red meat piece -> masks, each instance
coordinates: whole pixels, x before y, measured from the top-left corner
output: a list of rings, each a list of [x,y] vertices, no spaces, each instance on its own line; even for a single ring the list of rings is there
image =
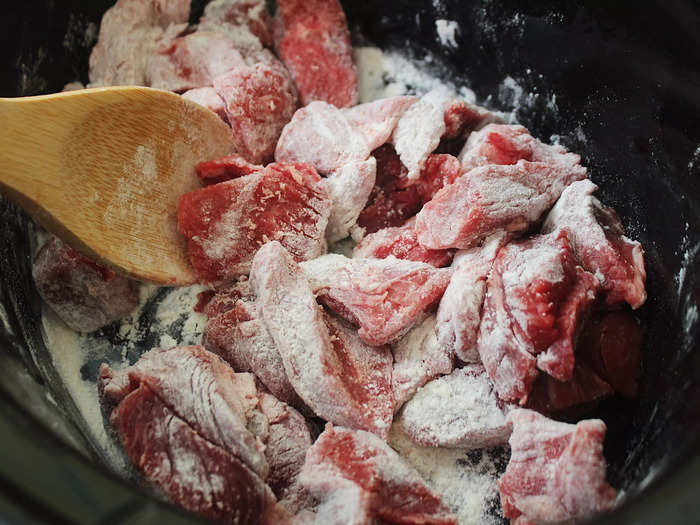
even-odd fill
[[[485,240],[483,245],[457,253],[452,264],[452,276],[438,307],[436,327],[437,339],[441,347],[465,363],[479,363],[480,359],[476,346],[477,337],[486,290],[486,281],[497,252],[508,241],[508,236],[504,234],[497,234]]]
[[[276,161],[309,163],[322,174],[329,174],[352,162],[360,162],[366,160],[370,152],[369,147],[361,133],[352,126],[343,112],[332,105],[321,101],[316,101],[298,110],[280,135],[275,154]]]
[[[199,30],[217,31],[228,36],[242,53],[246,56],[259,50],[261,46],[269,47],[273,45],[271,21],[264,0],[213,0],[207,4],[198,25]]]
[[[183,93],[182,97],[197,103],[209,109],[214,112],[223,120],[228,124],[228,119],[225,112],[225,104],[224,102],[213,87],[203,87],[189,90]]]
[[[391,257],[384,259],[349,259],[340,255],[330,254],[302,264],[314,291],[322,303],[342,317],[360,327],[358,334],[367,344],[378,346],[394,341],[404,334],[419,321],[424,313],[437,304],[449,281],[451,273],[449,269],[438,269],[427,264],[411,261],[404,261]]]
[[[401,226],[411,217],[418,213],[423,205],[432,199],[435,193],[445,185],[450,184],[461,174],[461,167],[457,159],[447,154],[429,155],[417,179],[408,179],[408,171],[391,145],[387,144],[373,151],[372,155],[377,159],[377,174],[375,187],[369,199],[370,204],[363,210],[358,219],[358,224],[365,229],[366,233],[374,233],[384,228]]]
[[[100,373],[100,387],[103,397],[110,402],[120,404],[133,391],[145,386],[201,437],[237,458],[263,479],[267,476],[269,468],[263,452],[264,444],[248,430],[249,422],[256,418],[258,401],[254,378],[251,374],[236,374],[223,360],[198,345],[165,349],[154,349],[142,355],[136,364],[124,370],[114,371],[103,363]]]
[[[297,411],[281,402],[272,395],[259,392],[260,408],[266,418],[269,425],[265,451],[266,457],[270,466],[270,474],[266,481],[279,500],[280,505],[293,514],[310,505],[311,497],[298,481],[298,476],[304,463],[307,450],[312,446],[312,439],[304,417]]]
[[[590,363],[596,372],[611,385],[615,391],[627,397],[635,397],[637,393],[639,380],[641,372],[641,349],[643,338],[642,328],[629,312],[622,310],[603,313],[594,317],[586,326],[581,336],[579,355]]]
[[[449,374],[428,382],[406,403],[396,423],[411,440],[423,446],[469,449],[485,448],[505,444],[510,434],[510,429],[506,423],[506,413],[513,407],[500,401],[482,365],[468,365]]]
[[[487,236],[500,231],[514,232],[525,231],[541,217],[554,203],[566,186],[575,181],[585,177],[585,169],[578,166],[567,168],[536,162],[521,161],[513,165],[489,165],[472,169],[436,193],[432,200],[425,205],[417,215],[416,226],[419,241],[423,246],[434,249],[457,248],[468,248]]]
[[[585,169],[580,166],[580,156],[566,151],[562,146],[545,144],[530,135],[528,130],[524,127],[519,125],[489,124],[482,129],[471,134],[459,156],[465,170],[489,164],[507,165],[515,164],[520,160],[543,163],[558,167],[563,170],[574,170],[581,171],[585,177]]]
[[[258,314],[255,296],[247,280],[219,291],[207,309],[208,320],[203,336],[203,343],[206,349],[222,357],[238,372],[253,372],[273,395],[282,401],[300,409],[306,408],[287,377],[279,350]]]
[[[227,37],[219,33],[208,31],[198,31],[182,36],[163,40],[149,60],[145,74],[146,78],[146,84],[155,88],[179,92],[183,92],[192,89],[212,86],[215,78],[233,69],[245,66],[243,58],[240,53]]]
[[[552,414],[577,406],[585,406],[590,405],[613,394],[613,389],[581,359],[581,351],[579,351],[571,380],[564,382],[559,381],[546,374],[541,374],[535,381],[526,406],[541,413]]]
[[[444,117],[445,110],[452,98],[450,93],[443,89],[435,89],[422,97],[419,101],[410,106],[400,118],[392,135],[392,141],[401,160],[408,170],[406,176],[410,179],[417,179],[428,157],[437,147],[446,129]]]
[[[210,185],[256,173],[264,169],[263,165],[252,164],[239,155],[231,155],[218,159],[199,163],[196,167],[197,176],[204,185]]]
[[[645,282],[646,274],[641,244],[624,236],[624,229],[616,213],[593,196],[598,187],[587,179],[573,184],[565,190],[545,221],[543,228],[544,233],[564,228],[569,228],[572,245],[583,267],[596,275],[601,282],[602,289],[607,292],[606,301],[609,305],[625,301],[634,308],[641,306],[646,300]]]
[[[370,494],[357,485],[350,484],[346,487],[339,488],[324,496],[324,501],[317,507],[314,515],[308,520],[315,525],[360,525],[375,524],[372,515],[371,503],[372,499]]]
[[[376,171],[376,160],[371,156],[369,159],[361,162],[354,161],[333,172],[324,180],[329,197],[333,203],[326,231],[326,238],[330,244],[346,237],[355,227],[357,220],[365,205],[375,185]]]
[[[439,344],[435,335],[436,321],[435,316],[431,315],[412,329],[408,333],[391,345],[394,357],[394,363],[392,377],[392,389],[396,403],[395,411],[398,411],[405,402],[412,397],[417,390],[429,381],[440,375],[449,374],[453,368],[452,354],[444,347]]]
[[[400,524],[429,523],[434,524],[457,524],[456,519],[438,496],[429,489],[415,470],[403,461],[399,455],[384,442],[370,433],[345,429],[328,424],[325,430],[309,450],[305,464],[300,475],[300,480],[312,494],[323,501],[338,490],[357,487],[366,492],[372,517],[385,523]]]
[[[511,458],[506,471],[498,482],[504,515],[515,524],[577,522],[611,509],[617,493],[605,480],[606,463],[603,454],[603,440],[607,429],[601,420],[586,420],[573,425],[553,421],[531,410],[519,409],[509,413],[508,422],[514,427],[510,440]]]
[[[280,0],[277,4],[278,14],[282,28],[281,41],[277,43],[279,55],[291,73],[298,90],[303,105],[319,100],[341,107],[353,106],[357,101],[358,93],[356,68],[353,62],[350,36],[345,15],[338,0]]]
[[[410,219],[402,226],[385,228],[364,237],[356,247],[353,253],[353,258],[377,258],[382,259],[392,255],[399,259],[423,262],[436,267],[442,267],[450,264],[453,254],[451,250],[432,250],[424,248],[418,243],[417,236],[414,227],[415,219]]]
[[[190,13],[190,0],[120,0],[103,14],[97,43],[91,52],[89,77],[92,86],[129,85],[145,85],[145,73],[149,57],[156,50],[158,40],[163,38],[166,31],[175,34],[185,29]]]
[[[299,395],[316,414],[324,419],[351,427],[370,430],[385,438],[392,420],[394,403],[390,383],[392,360],[389,349],[369,347],[360,341],[354,330],[337,320],[324,314],[318,305],[304,273],[279,243],[271,242],[261,248],[255,256],[251,273],[251,282],[257,294],[260,314],[281,355],[288,378]]]
[[[487,294],[483,308],[477,346],[481,358],[501,398],[505,400],[525,402],[537,373],[536,366],[563,382],[571,379],[574,366],[574,345],[580,321],[595,298],[597,283],[594,277],[576,266],[565,231],[556,235],[540,236],[518,243],[512,243],[499,250],[487,286]]]
[[[213,84],[218,93],[225,102],[225,111],[232,129],[235,149],[242,156],[251,163],[259,164],[272,160],[277,142],[284,127],[291,119],[296,109],[297,103],[294,91],[287,77],[275,68],[261,63],[250,66],[241,66],[215,78]]]
[[[374,150],[385,144],[390,138],[399,120],[408,108],[415,103],[418,99],[412,96],[396,96],[362,104],[344,109],[343,112],[352,126],[362,134],[370,149]]]
[[[206,439],[185,422],[144,383],[127,395],[112,414],[111,421],[118,433],[127,455],[147,481],[156,486],[174,502],[189,510],[213,520],[235,523],[255,523],[264,522],[263,516],[269,507],[274,505],[274,497],[262,479],[229,451]]]
[[[32,271],[37,290],[43,299],[68,326],[77,332],[92,332],[129,314],[139,304],[139,284],[130,280],[95,262],[69,247],[57,238],[53,236],[39,248],[33,262]]]
[[[486,123],[500,120],[494,114],[484,108],[468,103],[461,99],[455,98],[450,101],[445,110],[444,115],[444,120],[446,129],[442,137],[443,140],[452,140],[463,136]]]
[[[404,190],[396,190],[389,193],[379,192],[373,200],[370,196],[371,203],[362,211],[358,217],[357,224],[361,227],[365,229],[366,233],[374,233],[382,229],[387,228],[400,226],[421,210],[421,199],[416,187],[412,186]]]
[[[189,252],[190,260],[200,280],[212,283],[227,281],[249,272],[253,256],[258,248],[270,240],[278,239],[297,260],[316,257],[325,251],[324,236],[331,204],[316,172],[306,165],[271,164],[261,172],[186,193],[180,200],[178,212],[178,228],[189,240]]]

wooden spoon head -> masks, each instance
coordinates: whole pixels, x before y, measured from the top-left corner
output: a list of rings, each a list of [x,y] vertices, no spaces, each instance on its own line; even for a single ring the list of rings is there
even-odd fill
[[[232,150],[231,130],[215,113],[173,93],[141,87],[117,87],[83,90],[44,97],[46,111],[59,119],[66,119],[65,112],[72,112],[70,127],[58,150],[59,168],[63,178],[56,186],[57,193],[36,217],[40,222],[89,256],[133,278],[160,284],[184,285],[194,282],[195,278],[187,256],[186,239],[177,232],[177,209],[180,196],[199,186],[195,171],[196,163],[229,154]],[[50,97],[60,97],[62,108],[57,102]]]

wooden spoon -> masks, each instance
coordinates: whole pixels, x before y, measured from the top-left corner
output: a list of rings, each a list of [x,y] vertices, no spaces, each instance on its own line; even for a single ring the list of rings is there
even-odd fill
[[[74,91],[51,95],[0,100],[0,192],[16,201],[40,224],[89,257],[133,278],[159,284],[182,285],[194,282],[195,278],[187,257],[185,239],[177,231],[177,206],[180,195],[199,186],[194,168],[198,162],[229,154],[232,150],[231,130],[215,113],[173,93],[141,87],[112,87]]]

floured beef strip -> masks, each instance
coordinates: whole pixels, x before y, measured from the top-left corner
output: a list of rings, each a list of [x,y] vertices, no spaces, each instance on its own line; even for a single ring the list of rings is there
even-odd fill
[[[385,144],[390,138],[399,120],[409,107],[418,101],[418,97],[408,96],[398,96],[378,100],[343,109],[344,114],[351,126],[362,134],[370,150],[374,150]]]
[[[253,164],[267,163],[273,159],[276,145],[284,127],[289,122],[297,107],[296,95],[287,75],[270,65],[258,63],[251,66],[241,65],[214,78],[213,85],[220,97],[224,100],[227,119],[231,126],[235,151]]]
[[[327,191],[332,203],[326,235],[328,242],[332,243],[347,237],[356,224],[358,217],[363,209],[375,185],[376,171],[376,160],[372,157],[364,161],[352,161],[330,174],[324,181]]]
[[[145,79],[146,85],[159,89],[163,89],[181,93],[192,89],[212,86],[215,78],[236,68],[246,66],[240,53],[227,37],[215,32],[197,31],[183,36],[177,36],[171,40],[163,39],[158,45],[155,51],[149,58],[145,73]]]
[[[282,401],[301,410],[306,410],[305,406],[287,377],[279,350],[259,315],[255,294],[252,290],[248,281],[245,280],[219,290],[205,310],[208,318],[203,337],[204,347],[226,360],[238,372],[250,372],[256,375],[272,394]]]
[[[37,251],[32,264],[32,273],[37,290],[42,298],[61,319],[72,329],[79,332],[91,332],[125,316],[135,309],[139,302],[139,284],[93,261],[71,248],[56,237],[51,236]]]
[[[362,133],[352,125],[345,113],[332,105],[321,101],[315,101],[296,111],[291,120],[284,128],[277,144],[274,158],[279,162],[302,162],[310,164],[321,174],[329,174],[351,162],[366,161],[371,151]]]
[[[416,227],[419,242],[425,247],[434,249],[457,248],[464,249],[473,246],[489,235],[499,232],[518,232],[525,231],[542,217],[569,184],[586,177],[586,170],[580,166],[568,167],[521,160],[512,165],[488,165],[475,168],[457,178],[455,182],[444,187],[419,212],[416,219]]]
[[[437,376],[450,373],[453,368],[453,356],[449,349],[439,344],[436,334],[436,320],[435,315],[430,315],[421,323],[417,325],[402,337],[391,345],[394,357],[394,363],[392,375],[392,389],[396,403],[395,411],[398,411],[405,402],[412,397],[417,390],[426,383]]]
[[[449,353],[466,363],[479,363],[480,359],[476,344],[482,308],[486,292],[486,282],[498,250],[508,241],[507,234],[499,233],[487,238],[481,246],[457,252],[452,265],[452,276],[438,307],[436,327],[437,339],[439,345],[447,349]]]
[[[329,499],[340,499],[339,491],[359,488],[363,493],[354,492],[353,497],[347,497],[347,505],[352,504],[356,515],[368,514],[373,518],[383,523],[400,524],[428,523],[435,524],[457,524],[456,519],[436,494],[425,484],[420,475],[383,441],[371,433],[328,425],[309,451],[300,476],[301,483],[316,497],[323,502]]]
[[[574,348],[580,325],[595,297],[598,284],[594,276],[577,266],[565,230],[559,233],[534,237],[529,240],[508,244],[499,251],[487,284],[487,292],[481,318],[477,346],[480,357],[502,400],[525,402],[538,373],[537,368],[562,381],[571,380],[574,367]]]
[[[323,101],[341,108],[354,105],[358,97],[357,74],[353,61],[350,37],[346,17],[338,0],[277,0],[277,30],[275,35],[277,52],[291,73],[298,90],[303,105],[307,105],[314,101]]]
[[[387,227],[366,236],[357,244],[353,252],[353,258],[375,258],[382,259],[393,256],[399,259],[426,263],[436,267],[443,267],[449,265],[452,259],[453,251],[449,250],[433,250],[424,248],[418,243],[414,219],[409,219],[403,226]]]
[[[160,40],[169,35],[176,35],[186,29],[190,11],[190,0],[120,0],[103,15],[97,42],[91,53],[89,78],[92,86],[131,85],[144,85],[148,60],[154,52]]]
[[[439,269],[427,264],[388,257],[384,259],[351,259],[335,254],[328,254],[301,265],[320,301],[337,314],[360,327],[358,334],[368,344],[377,346],[395,341],[421,320],[426,313],[437,304],[449,281],[451,273],[450,269]]]
[[[288,378],[298,394],[317,415],[329,421],[374,432],[385,438],[392,420],[394,403],[391,391],[391,352],[386,348],[372,348],[360,340],[354,329],[341,321],[327,315],[317,303],[304,273],[280,243],[272,242],[262,247],[255,255],[251,272],[251,283],[257,295],[260,314],[281,355]]]
[[[256,250],[270,240],[279,240],[297,260],[314,258],[324,253],[326,248],[324,236],[331,204],[318,174],[310,166],[275,163],[256,173],[189,192],[180,198],[178,213],[178,228],[189,240],[189,258],[201,282],[218,283],[229,281],[248,272]]]
[[[268,428],[266,439],[265,455],[270,467],[270,472],[266,481],[279,500],[280,505],[293,514],[304,508],[312,506],[313,500],[308,492],[300,483],[298,477],[305,461],[307,450],[312,446],[312,439],[304,417],[291,407],[279,401],[275,396],[259,391],[260,410],[267,420]]]
[[[515,164],[520,160],[532,162],[540,162],[554,166],[564,171],[569,170],[581,171],[585,175],[585,169],[580,166],[580,156],[569,152],[562,146],[545,144],[530,135],[528,130],[521,125],[489,124],[482,129],[471,134],[458,157],[466,171],[476,167],[490,164],[503,165],[510,165]]]
[[[605,480],[606,464],[603,455],[603,442],[606,431],[606,425],[600,420],[584,420],[575,425],[553,421],[531,410],[519,409],[509,413],[508,421],[513,430],[510,438],[511,456],[507,469],[499,481],[499,486],[504,516],[511,519],[513,524],[548,524],[583,521],[611,508],[617,493]]]
[[[505,444],[510,434],[510,430],[506,423],[506,415],[513,406],[500,401],[486,372],[482,365],[468,365],[463,368],[454,370],[451,374],[432,380],[419,389],[411,399],[406,402],[396,423],[403,432],[415,442],[424,446],[472,449],[485,448]]]
[[[265,166],[251,163],[239,155],[235,154],[216,159],[199,163],[196,167],[197,176],[204,185],[211,185],[256,173],[263,170]]]
[[[597,276],[606,294],[606,300],[609,305],[625,301],[633,308],[639,308],[646,300],[645,282],[646,276],[642,248],[639,242],[633,241],[625,236],[622,224],[615,211],[601,203],[593,194],[597,190],[597,186],[587,179],[573,184],[563,192],[559,200],[547,217],[543,226],[544,233],[568,227],[573,248],[583,267]]]
[[[115,371],[103,364],[100,373],[100,389],[104,400],[115,406],[110,418],[130,459],[146,479],[183,507],[216,519],[234,520],[244,518],[259,523],[268,506],[275,506],[275,497],[264,482],[269,470],[262,440],[248,428],[266,434],[264,416],[259,412],[256,388],[251,374],[237,374],[216,356],[198,346],[150,350],[136,364],[122,371]]]

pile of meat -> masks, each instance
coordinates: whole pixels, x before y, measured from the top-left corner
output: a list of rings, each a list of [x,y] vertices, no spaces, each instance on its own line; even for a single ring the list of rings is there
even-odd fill
[[[196,170],[203,187],[182,196],[178,212],[178,228],[188,240],[190,260],[201,282],[212,287],[199,306],[209,317],[202,345],[152,350],[121,371],[102,365],[99,389],[126,454],[146,480],[177,504],[210,518],[235,523],[457,523],[449,507],[386,442],[392,425],[423,446],[477,449],[510,443],[511,460],[499,483],[503,515],[518,524],[580,521],[612,507],[617,492],[606,483],[602,445],[607,427],[599,419],[566,424],[548,418],[579,415],[610,395],[636,396],[642,332],[631,312],[646,301],[642,245],[627,238],[616,212],[600,203],[578,155],[538,141],[523,126],[502,124],[495,115],[442,88],[417,96],[400,96],[357,105],[357,81],[345,16],[337,0],[278,0],[275,18],[266,13],[264,0],[213,0],[197,26],[188,26],[189,0],[120,0],[105,15],[90,65],[93,84],[135,83],[173,90],[214,110],[231,126],[236,145],[230,156],[201,163]],[[77,304],[108,292],[93,283],[101,274],[83,260],[53,253],[59,248],[50,244],[37,256],[36,281],[50,304]],[[328,247],[349,236],[357,243],[351,257],[328,252]],[[130,287],[112,285],[109,294],[129,297]],[[93,270],[90,282],[79,276]],[[104,273],[105,287],[115,279]]]

